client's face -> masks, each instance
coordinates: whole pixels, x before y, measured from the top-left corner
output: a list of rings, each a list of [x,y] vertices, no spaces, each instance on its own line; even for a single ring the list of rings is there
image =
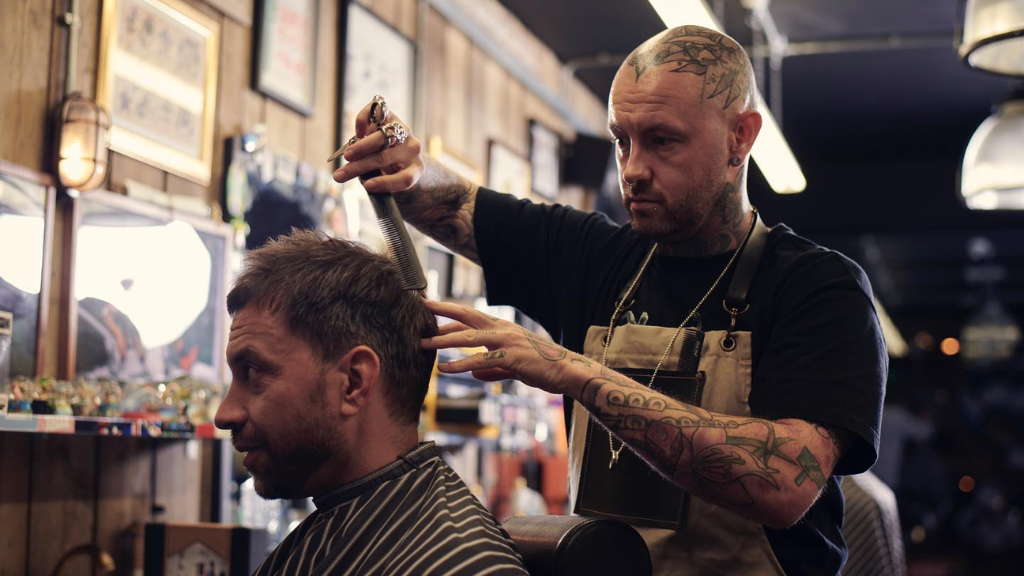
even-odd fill
[[[228,363],[232,372],[231,386],[215,417],[217,427],[230,430],[235,449],[245,453],[243,464],[253,476],[257,493],[265,498],[298,498],[313,495],[310,480],[318,471],[336,463],[343,441],[329,416],[333,403],[329,401],[324,374],[319,357],[313,349],[289,329],[283,316],[249,306],[238,312],[232,321],[227,352]]]

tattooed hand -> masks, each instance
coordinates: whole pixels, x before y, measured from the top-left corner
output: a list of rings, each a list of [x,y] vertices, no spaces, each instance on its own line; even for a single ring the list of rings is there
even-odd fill
[[[426,349],[438,349],[485,346],[489,351],[475,354],[459,360],[439,364],[438,369],[445,373],[472,372],[477,379],[486,380],[517,379],[529,385],[557,394],[567,393],[563,384],[568,366],[577,364],[591,365],[589,360],[543,338],[514,323],[498,319],[466,306],[427,300],[427,307],[437,315],[449,318],[455,321],[441,326],[439,336],[422,340],[422,346]]]

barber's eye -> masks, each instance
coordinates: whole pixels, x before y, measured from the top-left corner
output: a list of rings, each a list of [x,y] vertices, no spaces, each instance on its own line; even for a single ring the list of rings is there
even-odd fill
[[[669,138],[658,136],[660,137],[653,137],[653,141],[656,146],[667,146],[670,142]]]

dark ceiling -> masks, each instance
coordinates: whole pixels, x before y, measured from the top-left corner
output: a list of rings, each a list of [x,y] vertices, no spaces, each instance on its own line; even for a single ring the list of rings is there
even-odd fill
[[[785,221],[799,233],[847,254],[865,266],[878,295],[908,340],[919,329],[930,329],[938,335],[955,335],[963,318],[973,314],[986,292],[984,277],[993,279],[995,291],[1020,319],[1024,313],[1024,213],[969,212],[958,199],[958,172],[964,150],[976,127],[1011,93],[1012,80],[969,69],[956,58],[954,39],[961,3],[956,0],[772,0],[769,9],[781,33],[788,39],[792,53],[783,59],[781,79],[774,92],[781,93],[782,129],[806,175],[808,185],[804,194],[774,195],[756,169],[751,170],[750,197],[771,222]],[[617,65],[593,65],[594,57],[604,53],[617,62],[636,46],[665,27],[647,0],[500,0],[565,62],[587,63],[576,75],[604,100]],[[750,50],[754,43],[750,14],[738,0],[711,0],[710,5],[725,23],[725,30]],[[968,256],[968,244],[974,238],[987,238],[992,248],[980,263]],[[766,98],[774,91],[764,86],[771,74],[759,79]],[[988,274],[976,272],[983,265]]]

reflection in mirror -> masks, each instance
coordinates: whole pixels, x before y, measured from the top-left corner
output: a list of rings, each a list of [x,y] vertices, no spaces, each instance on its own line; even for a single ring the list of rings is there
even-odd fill
[[[223,319],[225,312],[225,261],[228,245],[224,235],[207,231],[183,220],[160,216],[160,210],[131,210],[125,202],[110,203],[83,196],[77,238],[74,291],[78,304],[76,374],[92,378],[106,377],[126,381],[138,380],[157,381],[186,375],[212,383],[220,383],[223,363]]]
[[[0,172],[0,310],[13,313],[13,328],[11,346],[10,376],[27,376],[32,377],[36,375],[36,349],[43,263],[45,228],[46,187]]]

